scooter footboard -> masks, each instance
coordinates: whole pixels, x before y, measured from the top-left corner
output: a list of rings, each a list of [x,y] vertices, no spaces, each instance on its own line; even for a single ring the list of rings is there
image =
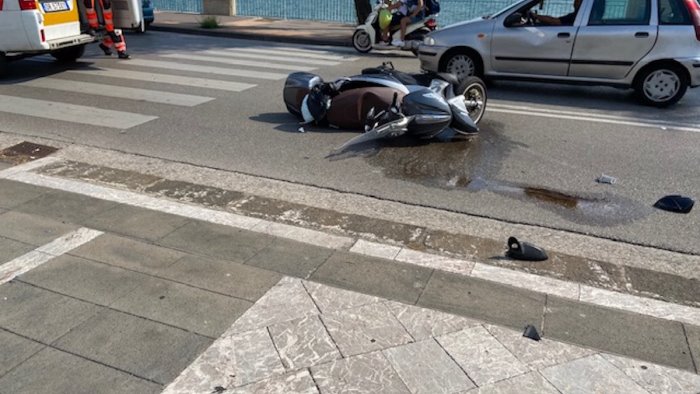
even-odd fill
[[[314,86],[323,83],[323,79],[319,76],[311,73],[303,72],[290,73],[286,80],[283,92],[283,97],[287,110],[296,117],[302,118],[301,105],[304,98]]]

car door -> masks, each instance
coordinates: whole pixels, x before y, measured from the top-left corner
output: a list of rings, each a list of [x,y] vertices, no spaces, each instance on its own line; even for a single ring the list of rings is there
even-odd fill
[[[493,70],[498,73],[539,75],[544,76],[567,76],[574,40],[580,15],[576,16],[575,22],[569,26],[541,25],[535,24],[509,25],[506,21],[510,15],[504,15],[497,23],[493,33],[491,51],[491,62]],[[574,12],[572,2],[566,1],[545,0],[531,2],[510,14],[520,13],[525,14],[531,9],[541,15],[548,15],[554,17],[560,17]]]
[[[569,75],[573,77],[583,77],[609,79],[623,79],[637,62],[647,54],[653,47],[657,37],[656,1],[648,0],[593,0],[592,6],[588,11],[587,20],[579,30],[575,40]]]

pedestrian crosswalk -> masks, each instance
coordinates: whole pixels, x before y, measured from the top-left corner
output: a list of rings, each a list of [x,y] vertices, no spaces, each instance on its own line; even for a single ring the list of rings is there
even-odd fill
[[[256,88],[258,84],[285,79],[290,72],[298,71],[311,72],[322,67],[331,67],[358,60],[340,51],[292,46],[243,46],[230,48],[202,49],[185,52],[157,52],[143,57],[137,56],[127,62],[101,57],[84,58],[81,67],[68,68],[50,75],[30,76],[0,85],[0,130],[9,131],[25,117],[31,122],[42,119],[123,130],[129,129],[153,121],[171,112],[158,113],[159,106],[142,106],[135,113],[133,105],[123,105],[130,100],[184,108],[193,108],[221,98],[223,93],[239,93]],[[42,63],[53,62],[46,56],[24,60]],[[129,107],[127,111],[118,111],[123,106]]]

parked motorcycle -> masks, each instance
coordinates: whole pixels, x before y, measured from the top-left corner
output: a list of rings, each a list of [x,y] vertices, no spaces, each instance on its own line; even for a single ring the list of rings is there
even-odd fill
[[[306,123],[345,129],[364,129],[365,133],[350,140],[342,146],[341,150],[355,144],[381,138],[397,137],[405,134],[424,139],[434,138],[448,127],[461,134],[473,134],[478,132],[477,122],[481,120],[486,107],[486,88],[482,81],[474,77],[459,83],[454,75],[441,73],[433,74],[407,74],[394,70],[392,66],[385,64],[376,68],[363,70],[364,74],[339,79],[333,82],[324,82],[318,75],[302,72],[290,74],[286,80],[283,96],[288,111]]]
[[[373,48],[382,50],[393,49],[410,50],[416,53],[418,46],[426,35],[437,28],[437,24],[436,20],[437,14],[428,15],[423,19],[407,26],[406,34],[403,48],[396,47],[382,41],[381,36],[381,30],[379,24],[379,12],[387,6],[380,1],[374,8],[363,24],[357,26],[352,38],[353,47],[359,52],[364,53],[370,52]],[[400,38],[400,31],[399,26],[391,26],[390,31],[391,36],[390,41]]]

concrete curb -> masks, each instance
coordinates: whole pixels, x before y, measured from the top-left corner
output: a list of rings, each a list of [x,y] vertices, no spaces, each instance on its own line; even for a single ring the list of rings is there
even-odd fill
[[[183,27],[172,26],[152,25],[149,29],[153,31],[170,32],[184,34],[230,38],[248,39],[289,43],[300,44],[322,45],[327,46],[340,46],[351,47],[351,36],[346,39],[320,37],[315,38],[311,37],[284,36],[255,33],[247,33],[236,31],[217,29],[202,29]]]

